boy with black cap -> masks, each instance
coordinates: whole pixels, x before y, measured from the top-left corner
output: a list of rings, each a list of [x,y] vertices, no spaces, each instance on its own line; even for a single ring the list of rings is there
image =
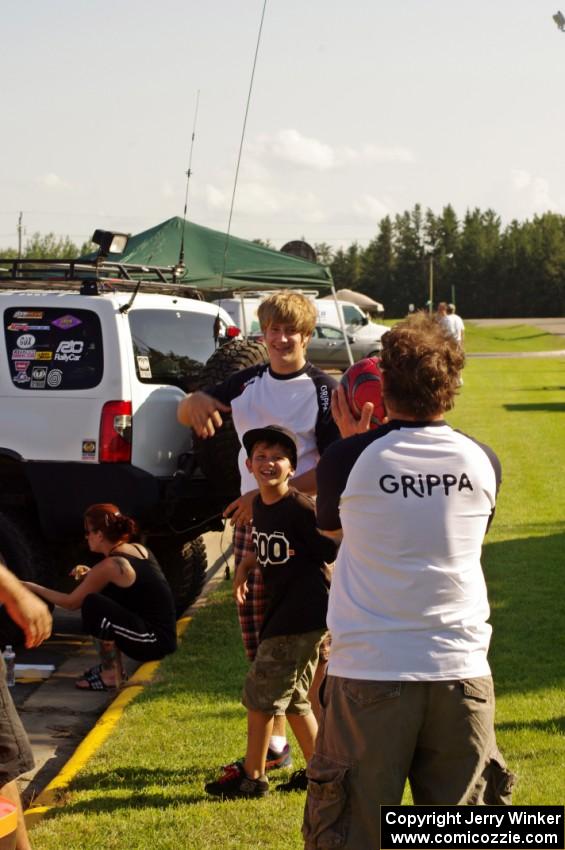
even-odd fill
[[[234,595],[240,604],[245,597],[247,574],[258,564],[261,568],[268,596],[268,602],[256,657],[246,678],[242,700],[248,711],[248,739],[245,760],[227,766],[217,780],[205,785],[207,793],[224,797],[259,797],[267,795],[269,786],[265,771],[265,764],[274,715],[286,714],[306,760],[312,756],[317,730],[317,724],[308,699],[308,693],[317,663],[320,645],[325,634],[330,572],[328,565],[335,557],[335,544],[317,532],[314,504],[311,498],[291,488],[289,482],[297,465],[297,448],[295,436],[283,427],[270,425],[245,432],[242,439],[247,455],[246,465],[258,483],[259,493],[253,504],[253,539],[255,554],[246,556],[238,566],[234,580]],[[297,771],[284,790],[305,788],[307,782],[303,771]]]

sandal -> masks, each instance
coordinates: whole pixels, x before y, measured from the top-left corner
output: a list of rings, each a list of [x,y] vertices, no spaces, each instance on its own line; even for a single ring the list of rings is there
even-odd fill
[[[107,685],[103,680],[100,673],[93,668],[86,674],[85,674],[83,678],[76,681],[74,686],[80,690],[105,691],[114,690],[116,685]],[[86,687],[78,683],[83,681],[86,682]]]
[[[81,679],[88,679],[92,676],[101,676],[103,668],[101,663],[94,666],[85,670],[82,675]],[[122,668],[121,678],[123,682],[127,681],[128,677],[127,672]]]

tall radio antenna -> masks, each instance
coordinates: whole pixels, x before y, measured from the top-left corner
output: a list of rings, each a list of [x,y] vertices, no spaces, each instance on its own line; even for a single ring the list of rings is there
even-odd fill
[[[189,156],[188,168],[186,172],[186,184],[184,208],[182,232],[178,264],[175,269],[175,276],[180,277],[185,270],[184,257],[184,248],[185,228],[188,204],[190,178],[192,174],[192,162],[194,145],[196,133],[196,128],[199,104],[200,90],[197,93],[191,140]]]
[[[237,161],[233,190],[232,195],[224,250],[222,270],[220,280],[220,289],[222,286],[226,266],[232,219],[237,185],[241,160],[246,128],[253,86],[254,78],[261,38],[264,18],[267,4],[267,0],[264,0],[257,40],[248,94],[241,137]]]

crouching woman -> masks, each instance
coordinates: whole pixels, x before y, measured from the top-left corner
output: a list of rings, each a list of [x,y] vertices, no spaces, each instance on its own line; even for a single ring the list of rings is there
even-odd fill
[[[131,542],[136,533],[136,521],[122,514],[114,504],[95,504],[88,508],[84,516],[85,535],[91,551],[101,555],[102,559],[93,567],[78,566],[71,572],[80,583],[71,593],[62,593],[31,582],[25,582],[27,587],[48,602],[70,610],[81,609],[84,631],[97,639],[102,663],[87,670],[76,683],[77,688],[89,690],[105,690],[119,686],[124,675],[121,653],[141,662],[159,660],[176,649],[176,627],[175,608],[171,590],[154,555],[142,545]]]

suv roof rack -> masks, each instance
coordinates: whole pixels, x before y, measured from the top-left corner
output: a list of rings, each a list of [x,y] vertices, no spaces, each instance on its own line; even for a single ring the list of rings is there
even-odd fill
[[[80,259],[8,259],[0,258],[0,288],[37,289],[68,289],[91,295],[119,290],[124,291],[138,291],[170,294],[202,300],[203,296],[194,285],[182,284],[178,281],[178,266],[156,266],[116,262],[107,260],[100,261]]]

